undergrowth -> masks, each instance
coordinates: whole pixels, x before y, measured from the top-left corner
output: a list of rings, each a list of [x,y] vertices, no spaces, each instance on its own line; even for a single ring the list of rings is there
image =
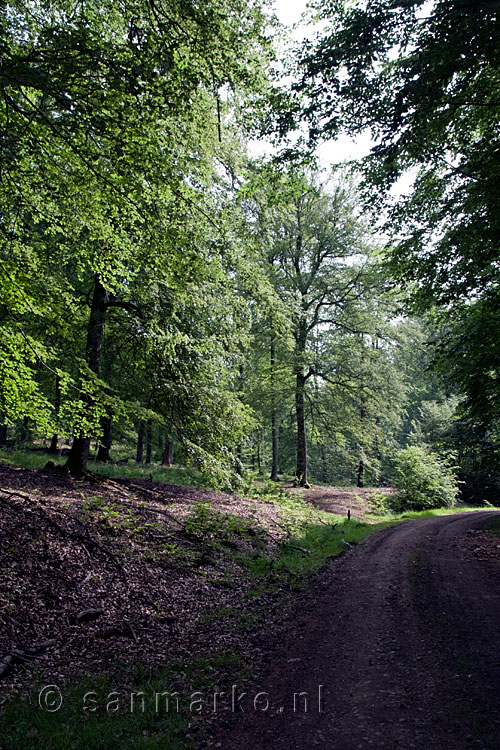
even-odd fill
[[[299,494],[289,493],[273,483],[266,482],[257,487],[249,486],[245,494],[255,502],[248,516],[216,512],[207,501],[194,504],[170,543],[167,537],[159,550],[143,550],[144,560],[153,553],[177,558],[180,565],[205,565],[226,560],[224,578],[214,579],[217,585],[242,586],[242,579],[233,582],[234,565],[243,573],[246,580],[236,607],[221,607],[207,610],[201,617],[200,626],[227,621],[240,638],[247,630],[266,625],[249,607],[250,598],[269,592],[279,592],[284,595],[272,598],[281,618],[291,598],[284,593],[303,588],[311,577],[332,558],[351,548],[372,533],[409,520],[477,509],[465,508],[429,510],[391,515],[386,513],[386,497],[381,492],[372,497],[373,518],[363,521],[337,516],[311,507]],[[59,710],[51,712],[41,709],[38,699],[41,684],[28,699],[19,697],[5,703],[0,711],[0,744],[3,750],[50,749],[163,750],[170,747],[180,750],[190,750],[193,746],[188,736],[193,717],[185,697],[197,690],[204,696],[221,679],[248,679],[244,663],[236,652],[228,650],[205,660],[196,659],[153,673],[149,668],[139,667],[87,678],[61,688],[63,703]],[[157,524],[146,524],[126,508],[122,508],[99,495],[92,495],[82,503],[83,518],[124,534],[141,534]],[[46,453],[9,453],[8,461],[17,465],[41,466],[47,459]],[[157,710],[155,693],[180,693],[182,710]],[[102,467],[123,477],[135,478],[142,467],[118,466]],[[258,511],[268,503],[278,510],[277,518],[265,527]],[[492,519],[488,526],[492,532],[500,535],[500,520]],[[162,474],[173,477],[176,470],[162,468]],[[136,707],[130,710],[133,693]]]
[[[199,487],[203,486],[203,475],[194,468],[176,466],[168,467],[156,463],[144,464],[137,464],[134,460],[127,463],[100,463],[90,460],[88,466],[89,471],[98,476],[113,478],[136,479]],[[31,469],[42,469],[48,461],[54,461],[58,466],[63,466],[67,460],[67,456],[50,455],[40,450],[29,451],[25,450],[1,450],[0,455],[0,462],[13,466]]]
[[[148,667],[140,665],[111,672],[78,680],[70,685],[59,684],[47,687],[39,682],[27,696],[17,696],[5,702],[0,713],[0,733],[2,750],[85,750],[101,748],[107,750],[164,750],[169,747],[178,750],[191,750],[194,746],[189,730],[194,718],[213,712],[215,683],[222,670],[237,685],[248,676],[237,653],[231,650],[217,652],[209,658],[169,664],[167,668],[154,672]],[[221,711],[226,707],[220,703]]]
[[[488,521],[485,527],[488,532],[496,536],[500,536],[500,517],[495,517]]]

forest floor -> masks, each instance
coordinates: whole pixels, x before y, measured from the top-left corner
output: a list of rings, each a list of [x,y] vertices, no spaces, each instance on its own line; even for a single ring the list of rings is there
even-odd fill
[[[375,493],[380,496],[387,496],[394,492],[393,488],[388,487],[380,488],[358,488],[334,487],[322,485],[313,486],[309,489],[294,488],[290,482],[290,486],[285,485],[290,493],[297,495],[314,507],[326,512],[344,516],[350,511],[353,518],[368,520],[373,513],[373,505],[369,500]]]
[[[59,468],[21,468],[4,463],[0,462],[0,707],[0,749],[13,748],[44,747],[164,747],[167,734],[174,749],[197,746],[200,726],[206,723],[208,710],[186,717],[133,716],[139,727],[120,724],[114,715],[82,715],[82,695],[95,691],[102,696],[110,685],[125,699],[136,689],[159,687],[189,695],[196,689],[209,690],[225,681],[245,682],[280,637],[283,624],[310,578],[326,561],[377,528],[388,525],[372,519],[370,525],[347,520],[311,507],[299,494],[259,489],[254,497],[240,497],[194,487],[136,479],[101,477],[75,481]],[[66,703],[58,712],[45,711],[39,706],[39,689],[54,684]],[[140,746],[135,735],[138,729],[144,737]],[[103,741],[106,732],[117,739]],[[338,509],[344,516],[345,502]]]
[[[414,733],[413,747],[432,748],[453,735],[455,747],[500,747],[500,742],[477,744],[497,727],[498,716],[486,699],[498,687],[500,668],[492,643],[499,633],[500,539],[480,529],[491,513],[432,518],[390,529],[396,520],[361,522],[355,516],[370,518],[369,491],[322,487],[242,497],[187,486],[128,479],[72,480],[59,469],[26,469],[0,464],[0,750],[103,747],[107,750],[132,748],[180,750],[215,746],[229,749],[327,746],[344,750],[360,747],[397,748]],[[269,711],[248,711],[248,697],[254,688],[273,695],[273,708],[281,696],[314,689],[326,706],[324,715],[288,716],[286,725]],[[147,699],[165,691],[180,695],[181,711],[158,711],[156,704],[131,707],[137,692]],[[457,705],[473,744],[457,742]],[[347,550],[346,554],[325,566],[328,559]]]

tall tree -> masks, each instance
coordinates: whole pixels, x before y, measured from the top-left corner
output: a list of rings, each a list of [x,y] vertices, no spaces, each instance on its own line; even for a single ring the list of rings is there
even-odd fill
[[[182,1],[165,4],[138,1],[128,3],[58,0],[40,4],[11,1],[2,13],[0,40],[2,47],[0,117],[2,132],[1,256],[2,260],[2,361],[7,369],[0,404],[9,420],[27,413],[49,432],[52,407],[39,391],[35,365],[54,368],[66,393],[70,387],[82,397],[68,400],[73,405],[72,430],[76,436],[67,467],[76,474],[85,471],[91,433],[96,434],[105,412],[106,388],[99,378],[105,328],[111,309],[121,308],[134,318],[138,306],[130,294],[140,279],[166,282],[179,289],[183,281],[193,279],[204,265],[210,241],[214,255],[227,243],[216,217],[223,211],[220,193],[208,196],[221,134],[219,89],[258,89],[263,80],[262,63],[268,45],[262,34],[264,18],[258,6],[234,0],[211,0],[203,5]],[[58,368],[57,355],[39,335],[40,321],[49,316],[60,324],[76,312],[74,332],[80,331],[80,366],[63,372]],[[85,334],[81,327],[81,297],[90,303]]]
[[[367,5],[363,2],[345,3],[332,0],[316,4],[317,14],[328,25],[317,42],[306,43],[301,55],[302,82],[297,86],[306,97],[305,114],[310,120],[310,138],[314,142],[321,138],[333,138],[343,130],[354,136],[369,131],[375,143],[363,166],[371,184],[370,201],[374,200],[373,183],[386,190],[409,169],[416,175],[412,191],[398,200],[389,217],[392,269],[404,282],[415,281],[413,292],[422,304],[450,305],[498,286],[498,251],[500,240],[500,134],[500,103],[498,95],[500,76],[500,53],[497,41],[500,29],[497,0],[437,0],[431,4],[421,0],[375,0]]]
[[[338,372],[337,363],[322,361],[314,341],[334,331],[339,335],[359,330],[358,302],[366,286],[370,273],[366,227],[357,215],[352,187],[347,182],[339,181],[328,190],[314,185],[302,177],[289,177],[282,186],[282,193],[289,199],[271,209],[269,217],[269,233],[272,238],[275,261],[274,282],[279,295],[290,307],[294,343],[293,362],[294,392],[296,431],[296,482],[304,487],[308,482],[306,404],[308,385],[312,378],[318,378],[327,383],[336,383],[343,380],[343,374]]]

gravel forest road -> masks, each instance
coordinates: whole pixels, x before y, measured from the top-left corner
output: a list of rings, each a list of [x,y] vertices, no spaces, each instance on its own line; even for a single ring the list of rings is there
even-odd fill
[[[354,750],[360,748],[438,750],[500,749],[500,539],[480,530],[495,513],[487,511],[416,520],[375,534],[332,563],[320,574],[278,649],[273,652],[254,690],[266,692],[256,700],[257,710],[245,710],[218,739],[216,746],[229,750],[300,749]]]

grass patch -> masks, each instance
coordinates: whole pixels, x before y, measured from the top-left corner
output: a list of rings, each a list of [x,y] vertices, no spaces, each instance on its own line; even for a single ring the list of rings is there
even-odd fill
[[[495,517],[488,521],[485,528],[488,532],[496,536],[500,536],[500,517]]]
[[[112,478],[141,479],[167,483],[199,487],[203,487],[203,476],[200,472],[193,468],[175,466],[167,467],[154,463],[142,465],[132,461],[128,464],[98,463],[91,459],[88,464],[89,471],[99,476]],[[32,469],[39,469],[44,467],[49,459],[63,467],[68,457],[50,455],[42,450],[2,450],[0,454],[0,462],[17,467]]]
[[[263,555],[258,552],[239,557],[240,563],[246,568],[253,579],[266,579],[271,586],[286,583],[293,588],[300,589],[306,584],[308,578],[326,564],[328,560],[342,553],[372,533],[395,525],[399,520],[383,521],[375,524],[352,520],[344,520],[336,525],[321,523],[304,523],[299,533],[284,539],[280,545],[277,556]],[[336,517],[330,515],[330,519]]]
[[[89,460],[88,469],[97,475],[111,478],[142,479],[166,483],[200,487],[204,486],[203,476],[200,472],[193,468],[181,467],[167,467],[152,463],[148,465],[141,465],[134,462],[127,464],[100,464]]]
[[[301,588],[306,584],[308,577],[318,571],[330,559],[340,554],[363,539],[369,534],[400,522],[392,517],[376,519],[372,522],[364,522],[335,515],[315,508],[307,503],[301,493],[291,493],[268,481],[259,486],[250,488],[248,494],[259,502],[273,504],[279,509],[281,530],[286,532],[286,536],[282,535],[275,553],[256,549],[247,555],[236,554],[237,560],[259,584],[255,589],[255,596],[264,589],[278,587],[285,584],[295,588]]]
[[[274,486],[270,487],[266,484],[256,493],[261,501],[273,503],[279,507],[284,529],[288,530],[288,535],[282,539],[276,555],[266,554],[259,550],[254,550],[251,554],[237,556],[239,561],[248,571],[251,577],[259,581],[256,591],[258,593],[267,588],[279,587],[284,584],[299,589],[306,585],[308,578],[326,564],[328,560],[337,556],[373,533],[407,521],[457,513],[478,511],[477,507],[442,508],[419,511],[409,511],[399,514],[381,513],[365,521],[337,516],[311,507],[300,495],[288,493]],[[498,526],[500,534],[500,520]]]
[[[53,460],[59,465],[63,465],[67,457],[53,456],[41,451],[11,450],[2,450],[0,453],[0,463],[16,467],[20,467],[30,469],[38,469],[44,467],[48,460]]]
[[[105,748],[109,750],[162,750],[166,747],[174,747],[179,750],[190,750],[193,746],[185,739],[187,717],[173,709],[167,712],[162,701],[157,712],[155,693],[176,692],[171,685],[172,675],[166,673],[158,675],[150,685],[142,681],[132,682],[125,688],[120,680],[106,675],[79,681],[71,686],[61,687],[62,705],[59,710],[51,712],[41,709],[39,701],[41,686],[37,687],[27,700],[17,697],[3,707],[0,717],[0,732],[3,750],[25,750],[29,747],[45,750],[87,750],[91,748]]]
[[[48,695],[48,707],[60,695],[63,703],[58,710],[43,710],[44,699],[40,700],[40,692],[44,686],[40,684],[27,696],[17,696],[5,703],[0,711],[0,733],[2,750],[55,750],[87,750],[91,748],[106,750],[164,750],[169,747],[178,750],[193,750],[194,746],[187,735],[194,715],[206,715],[213,710],[213,697],[220,671],[224,670],[237,685],[249,675],[241,668],[241,659],[235,652],[228,650],[216,654],[209,658],[174,664],[152,675],[148,667],[138,665],[131,671],[109,673],[79,680],[71,685],[60,686],[60,692]]]
[[[393,516],[395,519],[408,520],[431,517],[435,516],[450,515],[460,513],[475,512],[487,510],[500,510],[492,506],[483,506],[479,507],[465,506],[463,507],[429,509],[424,511],[409,511]]]

